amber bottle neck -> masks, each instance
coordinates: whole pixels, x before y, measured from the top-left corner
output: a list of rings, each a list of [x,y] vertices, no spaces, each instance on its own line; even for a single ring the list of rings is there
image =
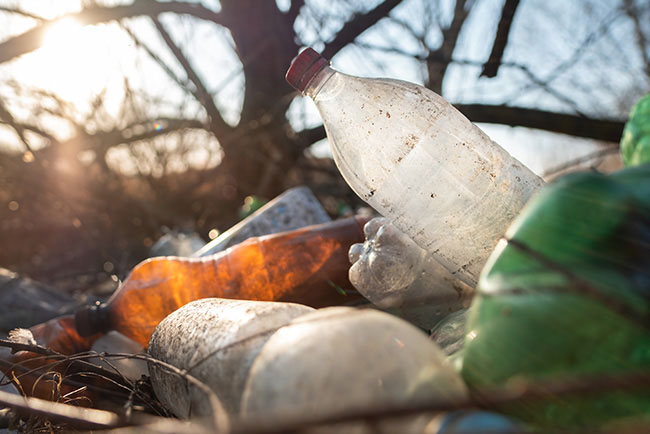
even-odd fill
[[[86,306],[78,310],[75,314],[75,324],[77,331],[81,336],[85,337],[94,335],[98,333],[103,333],[111,330],[109,314],[109,307],[105,304],[97,304],[93,306]]]

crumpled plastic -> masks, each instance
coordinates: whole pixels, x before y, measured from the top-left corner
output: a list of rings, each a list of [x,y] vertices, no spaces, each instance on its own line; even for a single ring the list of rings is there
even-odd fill
[[[628,167],[639,165],[650,162],[650,93],[639,100],[632,110],[628,121],[626,124],[621,140],[621,154],[624,165]]]

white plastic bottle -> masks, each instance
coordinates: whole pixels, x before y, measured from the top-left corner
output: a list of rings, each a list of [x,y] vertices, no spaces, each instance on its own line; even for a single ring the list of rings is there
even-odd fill
[[[469,284],[476,280],[487,258],[511,221],[543,181],[510,155],[439,95],[419,85],[391,79],[373,79],[353,77],[335,71],[328,66],[328,61],[311,49],[305,49],[293,62],[287,73],[287,81],[299,91],[313,99],[322,117],[335,161],[345,180],[357,194],[430,253],[449,270]]]
[[[424,333],[401,319],[373,309],[354,309],[347,307],[333,307],[302,315],[280,329],[268,340],[251,366],[242,397],[241,406],[242,415],[269,424],[301,418],[318,419],[385,406],[395,406],[442,400],[452,403],[466,398],[468,393],[463,381],[446,361],[443,353]],[[356,432],[351,426],[323,432]],[[390,432],[411,432],[408,428]]]
[[[168,316],[155,328],[148,349],[149,353],[156,358],[184,370],[211,388],[218,397],[227,413],[235,418],[238,414],[241,395],[250,367],[265,343],[275,331],[301,315],[314,312],[313,308],[293,303],[271,302],[229,299],[207,298],[188,303]],[[190,386],[181,378],[154,364],[149,365],[152,384],[157,397],[178,417],[183,418],[210,416],[212,410],[204,393]]]

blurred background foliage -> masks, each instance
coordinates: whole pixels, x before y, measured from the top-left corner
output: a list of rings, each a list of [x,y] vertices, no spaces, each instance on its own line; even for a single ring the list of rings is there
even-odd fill
[[[343,182],[328,155],[324,129],[313,106],[284,82],[284,72],[302,46],[311,46],[333,60],[333,67],[347,73],[365,76],[387,76],[421,83],[441,94],[531,168],[548,179],[577,168],[615,169],[620,166],[617,143],[630,106],[650,89],[650,4],[645,0],[587,0],[576,2],[553,0],[210,0],[200,1],[32,0],[0,1],[0,265],[73,292],[110,278],[123,278],[167,227],[212,236],[235,223],[247,195],[269,200],[290,186],[307,184],[331,213],[361,204]]]

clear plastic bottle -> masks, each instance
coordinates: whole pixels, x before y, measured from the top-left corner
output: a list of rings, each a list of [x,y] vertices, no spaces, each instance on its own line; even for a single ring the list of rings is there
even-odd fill
[[[311,49],[305,49],[293,62],[287,73],[287,81],[299,91],[313,99],[322,117],[335,161],[345,180],[357,194],[409,236],[420,246],[434,255],[438,261],[469,284],[476,280],[487,258],[511,221],[543,181],[515,159],[439,95],[419,85],[391,79],[373,79],[353,77],[335,71],[328,66],[328,61]]]
[[[443,352],[449,356],[456,354],[461,351],[464,345],[466,333],[466,325],[469,314],[469,309],[461,309],[447,316],[432,328],[430,338],[437,343]]]
[[[349,258],[352,265],[349,271],[349,278],[354,287],[365,297],[379,307],[387,310],[426,330],[430,329],[447,315],[460,309],[469,307],[474,293],[473,287],[455,277],[430,254],[419,246],[384,217],[371,219],[364,227],[366,242],[352,245],[349,251]]]

